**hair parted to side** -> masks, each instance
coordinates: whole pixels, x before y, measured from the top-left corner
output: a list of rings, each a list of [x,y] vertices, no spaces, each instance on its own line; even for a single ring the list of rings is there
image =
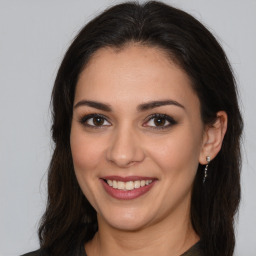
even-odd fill
[[[234,227],[234,217],[240,201],[240,140],[243,124],[238,105],[236,86],[231,68],[224,52],[212,34],[198,21],[190,15],[180,10],[156,1],[151,1],[144,4],[129,2],[114,6],[102,13],[86,25],[79,33],[67,51],[59,69],[55,82],[52,94],[52,137],[55,144],[55,148],[49,168],[48,179],[48,200],[46,210],[42,218],[39,233],[41,248],[52,255],[66,255],[75,248],[93,237],[97,229],[96,213],[81,191],[75,176],[70,147],[70,135],[74,96],[76,86],[79,75],[93,54],[100,48],[107,47],[122,48],[128,43],[133,42],[148,46],[157,47],[164,50],[171,60],[175,61],[189,76],[193,84],[193,88],[200,99],[202,120],[206,124],[213,122],[218,111],[223,110],[228,114],[228,126],[221,150],[215,159],[209,164],[207,181],[203,184],[204,167],[199,165],[193,188],[191,211],[191,220],[194,228],[201,239],[202,249],[206,256],[232,256],[235,244]]]

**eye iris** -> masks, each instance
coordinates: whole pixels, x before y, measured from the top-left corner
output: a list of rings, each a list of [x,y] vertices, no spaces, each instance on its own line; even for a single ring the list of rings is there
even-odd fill
[[[165,120],[166,122],[165,118],[159,117],[158,117],[154,119],[154,124],[157,126],[164,126],[165,124]]]
[[[104,121],[105,120],[101,117],[94,117],[93,119],[93,123],[95,126],[99,126],[103,125]]]

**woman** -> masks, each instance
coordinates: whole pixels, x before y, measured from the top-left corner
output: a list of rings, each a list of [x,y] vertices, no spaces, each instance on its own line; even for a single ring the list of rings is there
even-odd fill
[[[240,138],[242,130],[242,120],[237,101],[235,82],[225,53],[210,32],[200,23],[187,13],[158,2],[149,2],[144,4],[128,3],[117,5],[107,10],[85,26],[68,49],[58,72],[52,94],[53,116],[52,136],[55,143],[55,148],[49,169],[48,184],[48,203],[39,231],[41,250],[27,255],[157,255],[221,255],[232,256],[235,242],[233,222],[240,198]]]

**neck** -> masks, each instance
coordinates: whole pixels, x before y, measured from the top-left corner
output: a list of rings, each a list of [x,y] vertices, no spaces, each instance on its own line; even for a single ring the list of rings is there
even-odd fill
[[[167,218],[147,227],[145,227],[135,231],[127,231],[115,229],[109,225],[99,216],[98,217],[99,230],[98,231],[90,242],[86,244],[86,251],[88,256],[111,256],[115,255],[122,256],[134,255],[132,256],[157,255],[165,256],[174,255],[180,255],[186,251],[197,242],[199,241],[199,238],[193,229],[188,211],[186,214],[181,215],[177,215],[177,218]]]

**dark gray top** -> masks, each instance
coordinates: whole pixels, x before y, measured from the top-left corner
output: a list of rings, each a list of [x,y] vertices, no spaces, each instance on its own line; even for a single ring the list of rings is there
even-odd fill
[[[200,242],[199,242],[194,245],[187,251],[180,256],[203,256],[203,254],[200,248]],[[20,256],[41,256],[40,250],[39,250],[32,252],[22,255]],[[80,249],[80,253],[78,255],[81,256],[87,256],[87,255],[84,249],[84,247],[83,245]],[[78,254],[71,254],[73,255],[71,255],[69,256],[74,256]]]

